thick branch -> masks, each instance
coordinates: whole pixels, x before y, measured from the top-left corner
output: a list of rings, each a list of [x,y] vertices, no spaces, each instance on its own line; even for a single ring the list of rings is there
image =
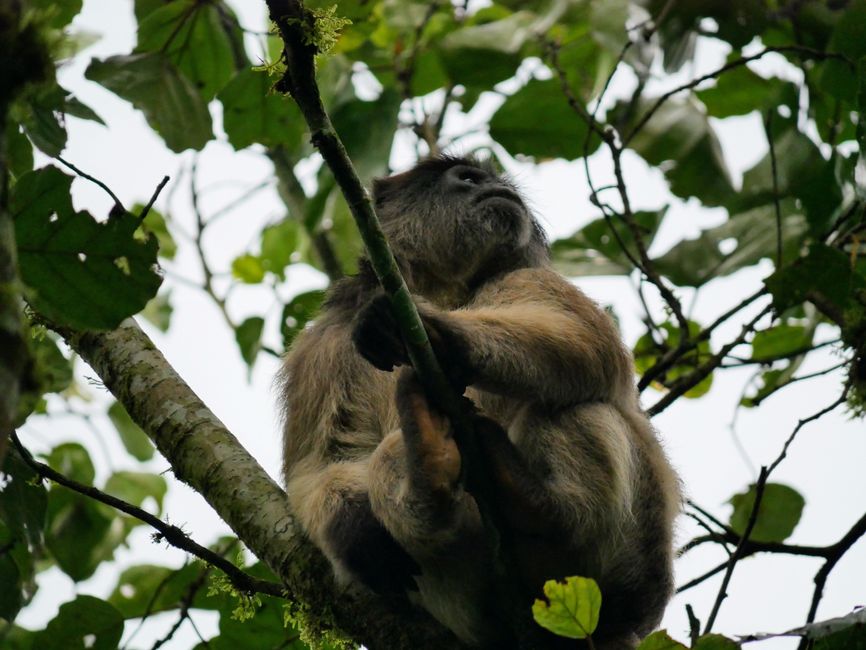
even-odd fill
[[[62,332],[67,341],[96,372],[106,386],[124,406],[132,418],[151,438],[162,455],[169,461],[176,476],[201,494],[253,553],[272,569],[285,585],[288,598],[303,602],[311,623],[340,629],[371,648],[432,647],[457,647],[454,638],[419,610],[408,610],[397,615],[374,600],[337,591],[332,583],[330,567],[318,551],[305,539],[289,510],[286,495],[179,376],[133,320],[127,319],[113,332]]]

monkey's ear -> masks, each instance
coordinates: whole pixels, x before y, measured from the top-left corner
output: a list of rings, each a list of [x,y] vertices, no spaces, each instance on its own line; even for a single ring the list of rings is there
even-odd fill
[[[372,183],[372,198],[376,207],[380,206],[386,201],[388,196],[393,193],[393,189],[394,183],[391,177],[375,178]]]

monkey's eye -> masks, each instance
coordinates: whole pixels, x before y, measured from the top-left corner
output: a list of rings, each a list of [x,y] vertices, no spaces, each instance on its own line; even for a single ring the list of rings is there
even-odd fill
[[[465,183],[474,185],[478,183],[478,181],[474,174],[470,172],[461,172],[458,176],[458,180]]]

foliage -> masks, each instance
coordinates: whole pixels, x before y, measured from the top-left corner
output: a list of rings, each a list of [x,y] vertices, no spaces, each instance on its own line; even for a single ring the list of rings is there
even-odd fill
[[[773,3],[568,0],[552,2],[498,0],[476,10],[457,3],[410,0],[308,1],[318,50],[317,76],[326,108],[364,182],[384,173],[409,141],[419,155],[447,150],[494,156],[507,168],[565,158],[589,177],[595,213],[571,235],[552,242],[553,263],[567,276],[608,275],[629,279],[639,291],[644,328],[633,342],[641,389],[656,414],[682,398],[702,398],[727,368],[755,368],[740,406],[755,409],[773,394],[800,380],[844,382],[840,400],[862,417],[866,392],[866,265],[862,249],[866,213],[866,1]],[[129,51],[92,59],[74,20],[87,3],[21,0],[21,15],[0,30],[0,143],[0,217],[14,221],[14,242],[0,241],[0,259],[16,259],[21,293],[28,306],[27,360],[14,420],[24,434],[37,417],[55,425],[69,414],[114,437],[129,456],[130,469],[98,473],[88,444],[54,437],[42,456],[51,467],[70,478],[160,515],[169,485],[153,468],[154,446],[119,402],[90,398],[73,356],[44,325],[61,331],[110,329],[136,313],[169,331],[172,302],[162,265],[171,271],[177,256],[196,255],[202,267],[201,291],[219,308],[250,373],[262,355],[280,355],[316,316],[325,294],[319,289],[299,291],[290,281],[296,271],[315,269],[330,281],[355,270],[361,245],[344,198],[314,151],[298,107],[272,90],[281,66],[281,42],[265,25],[242,26],[228,0],[135,0],[136,42]],[[126,567],[106,600],[78,595],[38,632],[14,625],[17,614],[33,600],[39,574],[54,566],[79,583],[110,564],[139,521],[75,490],[42,482],[24,454],[0,446],[0,645],[54,648],[64,641],[116,648],[126,620],[146,623],[151,613],[174,611],[181,622],[196,608],[219,612],[219,634],[208,647],[309,647],[294,619],[284,621],[284,602],[270,595],[245,596],[202,565]],[[189,169],[191,205],[162,196],[159,211],[149,202],[155,188],[142,185],[138,202],[127,210],[112,193],[108,215],[74,208],[72,192],[93,179],[62,159],[74,130],[104,123],[103,106],[88,106],[59,83],[55,68],[69,59],[86,65],[86,78],[130,104]],[[234,197],[236,209],[262,188],[279,198],[280,212],[248,242],[234,243],[231,265],[211,269],[202,241],[224,214],[198,202],[194,159],[206,160],[215,141],[271,163],[277,180]],[[785,543],[799,521],[806,499],[790,485],[732,486],[730,525],[705,519],[712,541],[759,553]],[[545,627],[575,639],[593,633],[602,600],[594,581],[570,578],[544,585],[549,604],[538,601],[532,612]],[[745,116],[760,117],[767,152],[736,181],[717,132]],[[744,294],[714,322],[695,321],[682,304],[734,274],[751,272],[762,278],[752,298]],[[679,86],[665,75],[690,70],[701,38],[726,43],[731,50],[723,67]],[[713,207],[717,220],[688,237],[669,233],[671,206]],[[627,167],[639,158],[652,167],[664,204],[649,204],[630,194]],[[823,373],[798,374],[801,366],[834,340],[839,364]],[[239,314],[230,294],[271,295],[253,312]],[[660,631],[643,640],[642,650],[686,647]],[[708,633],[690,645],[705,650],[731,647],[732,642]],[[767,56],[795,75],[770,74],[759,63]],[[105,153],[134,175],[135,156]],[[822,556],[832,570],[840,548],[829,541]],[[195,217],[191,233],[174,218],[178,211]],[[845,551],[865,532],[854,525]],[[815,647],[844,647],[828,636]],[[274,579],[260,564],[244,569]]]

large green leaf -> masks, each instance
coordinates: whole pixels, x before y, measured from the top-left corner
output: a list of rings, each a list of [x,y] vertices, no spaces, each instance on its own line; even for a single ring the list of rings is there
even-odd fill
[[[92,485],[95,475],[95,470],[89,454],[85,448],[79,443],[62,443],[53,448],[46,457],[47,464],[53,469],[68,478],[86,485]]]
[[[203,98],[208,101],[223,87],[233,74],[236,63],[236,53],[246,58],[241,47],[242,37],[230,10],[221,0],[202,2],[198,0],[176,0],[151,12],[139,24],[136,52],[162,53],[168,57],[180,72],[198,88]]]
[[[16,185],[11,205],[15,226],[21,276],[26,286],[26,295],[31,304],[42,314],[56,323],[82,329],[109,329],[117,326],[121,320],[140,311],[155,294],[162,278],[156,273],[157,240],[151,238],[141,241],[134,234],[138,226],[137,219],[129,213],[112,214],[106,222],[100,223],[87,213],[74,211],[70,196],[71,178],[52,166],[26,174]]]
[[[73,380],[72,360],[66,358],[60,350],[56,342],[57,336],[51,333],[33,331],[27,341],[30,359],[29,380],[19,396],[17,423],[21,423],[33,412],[42,408],[44,404],[44,394],[52,392],[62,392],[70,386]]]
[[[104,60],[94,59],[88,67],[85,74],[88,79],[99,83],[141,110],[151,127],[161,135],[171,151],[180,152],[189,148],[200,150],[213,137],[210,116],[205,101],[192,82],[182,75],[165,55],[153,53],[139,53],[127,55],[110,57]]]
[[[849,256],[843,252],[825,245],[816,243],[811,245],[805,257],[800,259],[776,272],[765,281],[772,294],[775,307],[780,311],[799,304],[813,296],[818,296],[841,312],[852,305],[857,291],[866,288],[866,278],[853,268]]]
[[[794,489],[786,485],[775,483],[766,483],[755,523],[750,535],[749,539],[760,542],[782,542],[790,536],[800,519],[805,502],[804,498]],[[754,484],[744,493],[734,495],[730,501],[734,508],[730,521],[731,528],[740,535],[744,534],[755,503],[756,489]]]
[[[837,52],[847,57],[848,61],[834,59],[823,62],[823,73],[821,79],[821,89],[838,99],[855,104],[858,86],[856,68],[847,61],[855,62],[866,55],[866,0],[852,0],[847,6],[843,14],[837,21],[828,46],[828,51]]]
[[[119,612],[108,603],[92,596],[78,595],[75,600],[61,605],[57,616],[49,622],[46,628],[35,635],[33,641],[33,648],[41,650],[67,650],[87,648],[91,650],[117,650],[123,631],[123,619]]]
[[[357,170],[359,175],[364,182],[368,182],[374,177],[383,174],[387,169],[393,140],[398,124],[398,114],[401,102],[401,98],[395,90],[387,89],[374,101],[370,102],[358,99],[345,102],[333,111],[331,115],[333,124]]]
[[[102,562],[112,559],[115,548],[126,538],[128,531],[120,517],[110,515],[107,508],[89,498],[61,487],[55,487],[49,492],[46,531],[46,544],[60,569],[76,582],[90,578]]]
[[[653,166],[663,166],[672,193],[683,198],[696,197],[706,206],[720,205],[733,194],[733,186],[719,141],[706,115],[693,98],[683,100],[669,99],[654,113],[652,117],[632,138],[628,145]],[[652,99],[640,103],[634,114],[639,120],[652,105]],[[625,110],[625,106],[621,104],[614,109],[612,117],[616,120]],[[629,131],[637,124],[630,123],[626,125]]]
[[[108,602],[118,609],[125,619],[139,618],[149,613],[154,613],[177,608],[192,586],[204,570],[203,566],[197,563],[191,563],[179,569],[150,565],[138,565],[127,568],[121,573],[114,590],[108,598]]]
[[[598,623],[602,601],[602,595],[596,582],[590,578],[571,576],[561,583],[555,580],[546,581],[543,588],[549,602],[536,599],[532,607],[533,617],[540,625],[560,636],[573,639],[582,639],[592,634]]]
[[[452,83],[459,84],[471,89],[475,88],[489,90],[497,83],[513,76],[523,57],[521,52],[528,39],[535,37],[531,30],[535,16],[527,11],[520,11],[498,20],[468,26],[451,32],[441,41],[440,59],[446,72]]]
[[[782,356],[803,349],[811,344],[814,329],[797,325],[782,324],[771,328],[757,332],[752,341],[752,360],[757,361]]]
[[[796,111],[797,107],[798,93],[796,86],[790,82],[775,77],[767,78],[758,75],[746,66],[742,65],[721,75],[714,86],[696,93],[698,97],[707,108],[709,115],[720,118],[748,114],[754,111],[774,110],[780,105],[786,105]]]
[[[490,120],[490,135],[513,156],[520,154],[532,156],[539,160],[554,158],[577,159],[594,152],[600,144],[599,138],[592,134],[586,147],[588,125],[569,105],[556,79],[543,80],[532,80],[514,94],[510,96]]]
[[[705,230],[695,239],[683,240],[654,261],[657,270],[678,285],[698,287],[715,278],[728,275],[742,268],[753,265],[765,258],[775,259],[777,247],[777,234],[775,206],[769,204],[732,216],[721,225]],[[795,211],[795,202],[789,200],[781,202],[782,220],[782,238],[783,260],[790,260],[796,255],[807,228],[805,217]],[[729,243],[736,247],[731,251],[724,246]]]
[[[15,449],[10,449],[5,458],[2,467],[6,482],[0,493],[0,520],[6,527],[11,536],[27,545],[34,547],[41,546],[47,502],[47,494],[44,486],[34,470],[29,467]]]
[[[62,3],[55,0],[30,0],[28,4],[30,8],[42,10],[48,18],[47,24],[54,28],[60,29],[68,25],[82,9],[83,4],[83,0],[64,0]]]
[[[597,219],[569,237],[554,241],[551,246],[552,261],[560,272],[568,276],[577,277],[591,275],[617,275],[629,273],[635,268],[623,251],[620,241],[632,255],[636,255],[632,231],[621,218],[615,217],[609,221],[602,219]],[[645,247],[650,246],[667,210],[667,206],[659,211],[642,211],[634,214],[633,219],[642,236]],[[618,238],[611,232],[612,227],[616,232]]]
[[[265,72],[248,69],[239,70],[218,96],[224,107],[223,126],[231,144],[237,151],[256,143],[271,147],[280,145],[285,147],[291,152],[300,152],[306,144],[308,130],[298,107],[291,99],[273,92],[271,88],[273,82]]]
[[[840,202],[842,197],[832,162],[825,161],[816,145],[792,123],[776,120],[772,133],[776,162],[775,181],[773,171],[773,162],[769,152],[755,165],[744,174],[742,190],[725,203],[733,214],[753,207],[772,205],[775,193],[779,198],[792,197],[799,199],[813,232],[820,232]]]
[[[107,493],[119,498],[140,508],[146,499],[152,498],[157,506],[156,512],[157,516],[161,512],[164,497],[167,491],[167,485],[165,479],[161,476],[143,472],[119,471],[108,477],[103,490]]]
[[[285,279],[285,268],[291,264],[298,263],[313,263],[312,243],[301,222],[293,216],[288,216],[281,221],[266,227],[262,232],[261,247],[261,262],[264,269],[276,275],[281,279]]]

